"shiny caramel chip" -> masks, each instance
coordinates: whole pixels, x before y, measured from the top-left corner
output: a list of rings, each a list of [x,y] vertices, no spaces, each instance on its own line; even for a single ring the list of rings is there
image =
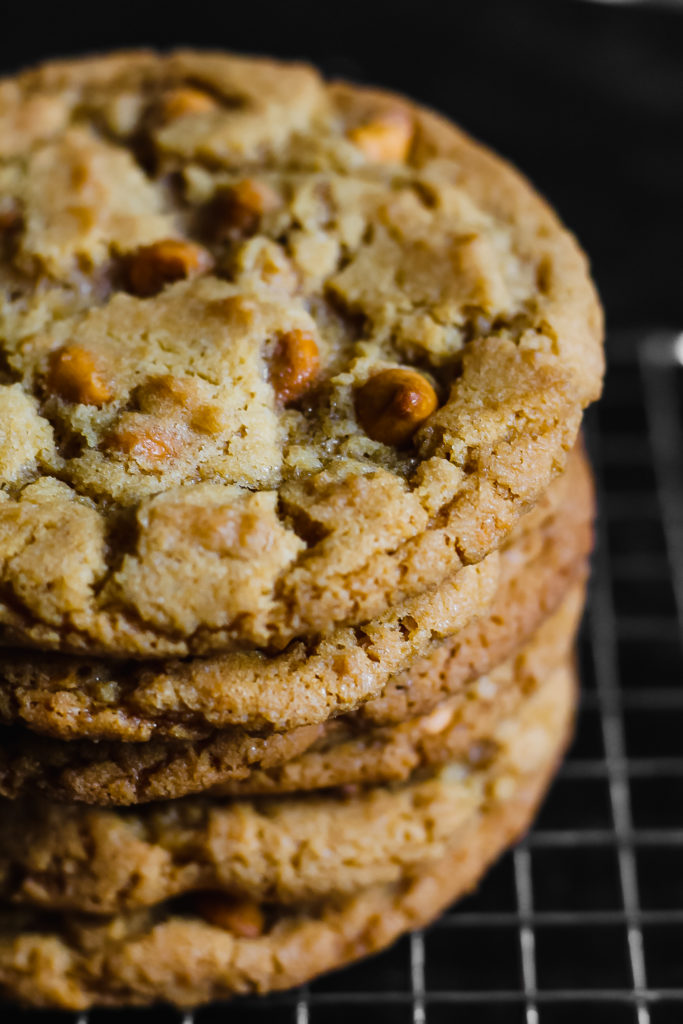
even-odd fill
[[[308,390],[319,371],[319,355],[316,341],[310,333],[300,329],[296,329],[279,336],[270,363],[270,379],[278,400],[282,405],[286,405],[298,399]]]
[[[416,430],[438,407],[438,399],[433,387],[423,375],[411,369],[398,368],[383,370],[371,377],[358,389],[355,399],[356,414],[363,429],[372,439],[388,445],[399,446],[408,442]]]
[[[208,271],[213,265],[213,260],[209,252],[203,247],[188,241],[177,239],[166,239],[140,248],[130,256],[127,269],[128,282],[131,289],[138,296],[147,297],[158,293],[166,285],[180,280],[198,276]]]

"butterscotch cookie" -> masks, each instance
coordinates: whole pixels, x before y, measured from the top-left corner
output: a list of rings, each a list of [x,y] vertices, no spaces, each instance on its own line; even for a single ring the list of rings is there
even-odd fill
[[[31,791],[67,800],[99,804],[128,804],[180,797],[229,782],[289,779],[290,775],[270,771],[319,744],[318,753],[329,748],[329,737],[340,729],[335,721],[260,737],[239,729],[225,729],[197,741],[151,740],[144,744],[80,741],[65,742],[36,737],[21,728],[0,731],[0,794],[13,798]],[[421,662],[416,680],[418,700],[405,699],[407,706],[419,703],[427,717],[444,694],[466,699],[465,684],[477,678],[472,669],[479,667],[481,676],[497,665],[503,647],[511,653],[515,647],[508,629],[500,625],[499,610],[491,620],[493,643],[489,646],[486,628],[479,624],[463,630],[462,650],[469,655],[464,670],[452,651],[447,661],[447,672],[437,671],[432,679]],[[371,736],[379,736],[382,757],[373,758],[372,769],[378,779],[395,777],[398,770],[416,757],[415,745],[407,752],[401,739],[397,750],[404,752],[398,762],[392,757],[397,748],[397,733],[384,733],[371,716],[345,716],[345,726],[356,738],[357,744],[349,748],[355,756],[367,745],[372,751]],[[525,590],[521,585],[530,612],[526,624],[537,622],[538,610],[548,596],[548,588],[533,592],[537,582],[532,575]],[[329,755],[305,761],[308,784],[315,777],[310,768],[315,765],[324,769],[317,775],[319,784],[330,778]],[[570,581],[582,578],[586,570],[584,552],[562,576],[565,594]],[[368,781],[368,761],[358,763],[364,777]],[[336,774],[336,784],[355,779]],[[550,595],[555,597],[556,584],[550,580]],[[381,714],[378,721],[393,720],[390,714]],[[388,702],[389,711],[397,707],[396,698]],[[439,649],[434,654],[437,664],[442,661]],[[340,759],[335,755],[335,772],[339,771]],[[432,752],[439,742],[435,739],[430,745]],[[542,574],[541,583],[549,584]]]
[[[37,903],[51,909],[66,908],[109,914],[158,903],[186,892],[215,888],[260,902],[301,903],[397,880],[408,869],[442,857],[475,812],[497,792],[513,792],[521,777],[536,770],[556,745],[558,723],[566,723],[573,701],[573,685],[566,652],[559,667],[548,668],[539,688],[527,696],[511,717],[497,723],[486,738],[488,757],[477,762],[455,761],[394,787],[375,786],[348,795],[334,791],[315,796],[303,793],[279,799],[194,798],[125,811],[39,803],[0,804],[0,894],[5,900]]]
[[[297,788],[318,789],[327,786],[376,783],[406,778],[418,765],[438,764],[472,750],[472,759],[479,759],[488,748],[477,742],[491,719],[497,720],[537,674],[535,653],[527,652],[519,659],[494,671],[495,680],[485,677],[482,696],[476,681],[430,712],[399,725],[377,726],[350,716],[265,737],[235,729],[221,730],[204,740],[182,742],[157,740],[136,744],[39,739],[23,730],[0,731],[0,794],[13,799],[33,792],[64,800],[103,805],[125,805],[179,797],[220,786],[223,792],[287,792]],[[580,597],[579,589],[568,595],[566,606],[546,626],[555,634],[555,620],[566,624],[567,634]],[[419,677],[426,688],[427,678],[423,673]],[[440,684],[433,682],[432,693],[436,693]]]
[[[367,888],[359,893],[293,908],[226,899],[217,893],[194,897],[182,907],[167,904],[98,921],[94,917],[19,909],[5,911],[0,919],[0,985],[5,995],[31,1005],[78,1009],[94,1006],[144,1004],[162,1001],[188,1006],[241,993],[274,991],[291,987],[385,947],[403,933],[426,924],[456,898],[474,886],[491,862],[528,827],[566,743],[571,720],[569,700],[561,713],[556,714],[525,771],[496,786],[463,827],[443,858],[405,872],[396,882]]]
[[[532,511],[522,518],[499,554],[494,552],[476,566],[467,567],[445,584],[360,627],[339,629],[315,642],[295,641],[280,655],[243,652],[186,661],[142,663],[80,658],[52,653],[0,652],[0,719],[7,723],[24,723],[33,730],[63,739],[86,738],[141,742],[157,736],[178,740],[207,738],[214,728],[234,725],[249,730],[286,730],[327,720],[376,695],[376,700],[358,715],[377,721],[399,721],[422,713],[456,687],[458,671],[463,679],[488,671],[480,656],[502,660],[531,634],[544,614],[552,610],[582,567],[591,543],[592,489],[585,456],[577,450],[562,477],[555,481]],[[455,638],[446,646],[441,641],[454,632]]]
[[[354,787],[403,781],[417,771],[457,759],[478,766],[488,763],[497,753],[494,731],[502,720],[514,716],[525,700],[543,684],[561,660],[569,657],[583,609],[584,587],[578,584],[567,594],[561,606],[539,629],[532,639],[511,659],[465,686],[454,696],[442,701],[431,711],[401,723],[370,728],[368,722],[359,722],[350,715],[327,723],[321,735],[305,752],[269,769],[254,768],[245,779],[217,787],[216,792],[227,795],[275,794],[344,786],[352,792]]]
[[[288,732],[259,736],[237,729],[223,730],[202,741],[175,742],[152,740],[144,744],[130,744],[101,741],[79,741],[67,742],[38,737],[21,728],[0,729],[0,796],[14,799],[34,792],[59,800],[84,802],[91,804],[126,804],[174,798],[201,791],[229,780],[246,778],[254,768],[269,768],[308,749],[320,735],[323,726],[306,726]]]
[[[22,721],[38,731],[66,739],[83,737],[141,743],[159,735],[177,739],[201,739],[218,727],[236,726],[244,730],[286,730],[327,720],[380,693],[389,678],[486,611],[495,594],[499,578],[499,554],[494,551],[476,565],[467,566],[444,582],[359,627],[342,627],[312,642],[294,641],[285,652],[270,656],[257,651],[234,652],[210,658],[154,662],[122,662],[49,654],[41,657],[25,652],[0,652],[0,717],[7,722]]]
[[[137,53],[55,64],[0,82],[0,329],[3,371],[0,393],[0,620],[5,638],[39,647],[158,657],[252,647],[281,650],[294,638],[375,618],[495,549],[564,466],[586,404],[598,396],[602,374],[601,315],[583,256],[573,239],[519,175],[438,116],[388,94],[324,83],[311,68],[214,54],[181,53],[165,57]]]
[[[179,797],[226,783],[263,784],[268,778],[280,786],[302,769],[300,763],[281,775],[275,769],[311,749],[312,756],[302,763],[308,786],[357,781],[403,777],[430,746],[432,760],[440,749],[445,760],[451,743],[457,748],[459,732],[450,730],[428,742],[416,740],[412,726],[383,733],[381,726],[429,715],[437,704],[454,695],[456,704],[468,699],[466,685],[486,674],[528,640],[532,632],[586,573],[586,558],[591,545],[590,508],[584,505],[584,523],[560,518],[534,549],[537,554],[528,567],[503,551],[502,561],[510,566],[506,585],[497,595],[489,614],[460,631],[458,638],[433,652],[434,672],[430,676],[428,660],[419,660],[410,671],[390,681],[383,695],[343,719],[269,735],[256,735],[238,727],[215,731],[204,738],[184,741],[156,738],[144,743],[64,741],[36,737],[21,728],[3,730],[0,748],[0,794],[11,798],[33,791],[63,799],[99,804],[128,804]],[[343,746],[348,735],[355,737],[350,746]],[[358,758],[364,749],[376,756]],[[346,770],[356,763],[358,776]]]

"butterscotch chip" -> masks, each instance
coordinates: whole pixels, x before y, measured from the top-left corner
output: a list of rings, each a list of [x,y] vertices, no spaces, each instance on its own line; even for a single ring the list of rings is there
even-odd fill
[[[192,428],[198,432],[216,436],[221,435],[229,425],[226,417],[222,409],[216,404],[205,404],[198,406],[193,410],[189,421]]]
[[[283,335],[278,339],[270,361],[270,379],[280,404],[286,405],[300,398],[310,387],[319,371],[319,354],[315,338],[310,334],[301,330],[293,330]]]
[[[373,119],[350,130],[349,138],[372,162],[402,162],[407,159],[414,132],[413,120],[406,112],[398,109],[383,112]]]
[[[182,378],[169,374],[149,378],[138,390],[138,400],[143,411],[156,412],[169,408],[176,410],[189,410],[196,401],[197,388],[194,380],[186,377]]]
[[[280,198],[274,190],[266,184],[255,179],[247,178],[219,192],[208,208],[206,215],[207,224],[212,235],[217,239],[252,234],[256,232],[261,219],[264,215],[277,209],[281,204]]]
[[[247,330],[253,328],[257,313],[257,308],[254,302],[248,298],[240,295],[234,295],[218,300],[211,309],[224,319],[229,326],[242,330]]]
[[[132,291],[138,296],[151,296],[160,291],[165,285],[205,273],[211,268],[213,261],[207,250],[200,246],[191,242],[173,239],[167,239],[138,249],[129,259],[127,270],[128,281]]]
[[[265,916],[259,904],[252,900],[244,899],[231,899],[223,894],[213,892],[195,895],[194,901],[197,914],[210,924],[228,931],[243,938],[258,938],[265,931]]]
[[[182,446],[178,433],[162,422],[158,422],[154,417],[132,413],[124,416],[121,421],[109,434],[106,441],[107,446],[142,465],[162,463],[176,457],[180,453]]]
[[[368,379],[356,392],[355,405],[359,421],[370,437],[387,445],[402,445],[409,441],[417,429],[438,407],[438,399],[433,387],[425,377],[416,371],[400,368],[384,370]]]
[[[93,354],[81,346],[68,344],[50,354],[47,386],[67,402],[101,406],[111,399],[113,394],[111,386]]]
[[[189,115],[208,112],[216,108],[216,101],[205,92],[195,88],[187,87],[170,90],[163,95],[158,105],[158,113],[162,123],[168,123]]]

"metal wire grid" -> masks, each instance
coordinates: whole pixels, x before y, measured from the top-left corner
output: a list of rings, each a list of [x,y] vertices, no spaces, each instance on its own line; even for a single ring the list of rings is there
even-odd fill
[[[334,1024],[352,1015],[356,1023],[441,1024],[452,1022],[560,1024],[581,1019],[583,1024],[663,1024],[683,1022],[683,518],[683,370],[675,370],[683,345],[671,334],[648,339],[626,334],[609,339],[611,369],[603,402],[590,421],[589,442],[599,481],[601,513],[590,600],[580,648],[583,688],[576,742],[532,833],[493,869],[479,890],[426,931],[402,939],[392,950],[284,996],[219,1004],[185,1015],[171,1010],[125,1011],[125,1020],[157,1024],[210,1024],[266,1021],[270,1024]],[[99,1011],[86,1015],[15,1013],[15,1020],[87,1024],[124,1021],[124,1014]]]

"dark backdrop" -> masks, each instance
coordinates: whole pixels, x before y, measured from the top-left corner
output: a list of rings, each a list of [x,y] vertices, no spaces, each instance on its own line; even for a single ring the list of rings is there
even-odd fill
[[[0,59],[6,72],[46,57],[124,46],[192,44],[311,59],[328,72],[399,89],[453,116],[465,127],[516,162],[557,207],[588,250],[612,326],[683,325],[683,13],[654,7],[618,7],[571,0],[481,0],[468,4],[430,0],[347,0],[343,2],[268,0],[202,3],[91,3],[87,4],[2,4]]]

